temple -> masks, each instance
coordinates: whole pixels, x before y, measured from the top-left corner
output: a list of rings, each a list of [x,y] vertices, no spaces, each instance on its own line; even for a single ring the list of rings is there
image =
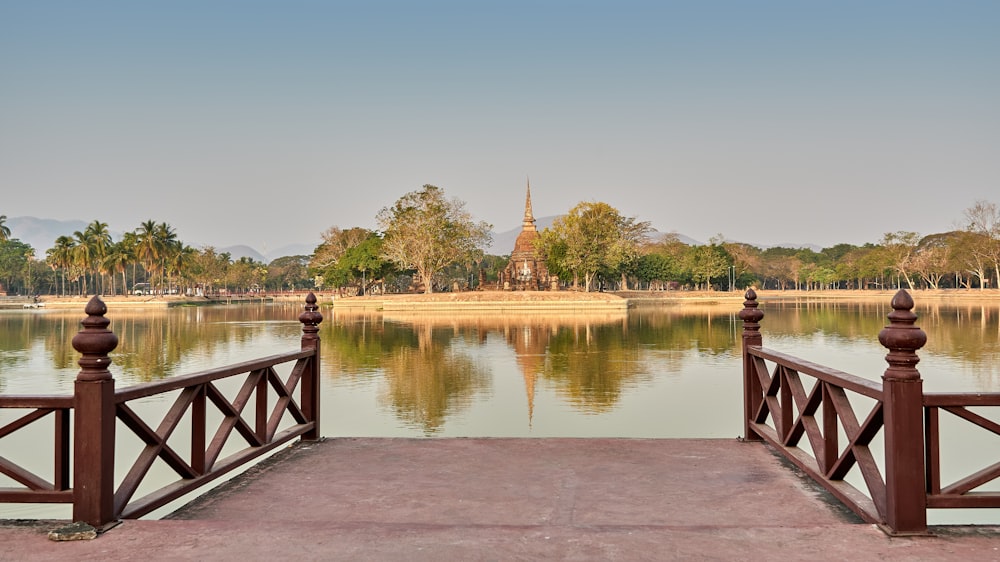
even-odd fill
[[[504,271],[502,278],[504,290],[546,290],[550,281],[550,277],[544,262],[540,257],[535,247],[535,242],[539,237],[532,211],[530,185],[530,180],[527,185],[526,203],[521,232],[517,238],[507,266]]]

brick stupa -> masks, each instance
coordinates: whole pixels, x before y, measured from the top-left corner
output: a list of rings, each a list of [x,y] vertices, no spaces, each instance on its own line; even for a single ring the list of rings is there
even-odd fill
[[[509,262],[503,273],[503,286],[505,290],[543,290],[547,288],[550,278],[544,262],[535,247],[535,242],[539,237],[532,210],[530,187],[530,181],[527,185],[526,201],[521,233],[517,237]]]

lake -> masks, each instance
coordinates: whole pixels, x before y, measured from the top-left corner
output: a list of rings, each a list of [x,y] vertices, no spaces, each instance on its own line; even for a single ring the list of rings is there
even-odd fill
[[[737,438],[742,432],[739,304],[693,305],[640,307],[621,313],[571,314],[566,315],[343,312],[322,307],[322,432],[323,436],[434,437],[534,437]],[[107,316],[120,340],[111,368],[119,387],[219,366],[298,348],[301,304],[271,304],[135,309],[115,309],[111,303]],[[877,337],[891,309],[887,302],[762,301],[764,346],[877,381],[887,366]],[[928,334],[928,344],[918,353],[926,391],[1000,392],[1000,303],[955,306],[918,302],[918,323]],[[0,311],[0,392],[7,394],[69,394],[79,366],[70,342],[85,314],[81,310]],[[0,504],[0,517],[21,516]],[[13,414],[0,410],[0,426]],[[991,454],[1000,457],[994,443]]]

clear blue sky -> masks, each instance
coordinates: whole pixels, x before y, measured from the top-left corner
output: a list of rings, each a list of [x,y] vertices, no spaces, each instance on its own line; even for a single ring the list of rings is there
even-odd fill
[[[909,230],[926,234],[953,229],[978,198],[1000,203],[1000,1],[883,1],[372,1],[238,0],[103,1],[0,0],[0,215],[106,221],[114,231],[130,230],[146,219],[169,222],[185,242],[224,246],[242,243],[268,250],[292,242],[315,243],[327,227],[375,226],[377,211],[426,183],[438,185],[499,231],[519,226],[526,176],[531,179],[535,216],[560,215],[580,201],[603,201],[664,231],[675,231],[703,241],[716,234],[758,244],[877,242],[886,231]]]

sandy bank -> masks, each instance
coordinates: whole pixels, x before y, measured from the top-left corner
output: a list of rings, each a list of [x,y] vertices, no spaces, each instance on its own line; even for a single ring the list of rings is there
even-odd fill
[[[544,291],[538,292],[474,291],[460,293],[404,294],[358,297],[341,297],[330,293],[316,292],[320,306],[346,310],[424,311],[471,311],[535,310],[588,311],[622,310],[637,306],[658,306],[711,305],[740,306],[744,299],[744,291],[642,291],[612,292]],[[142,297],[105,296],[101,297],[109,307],[149,308],[214,304],[275,302],[304,303],[305,293],[268,295],[239,298],[220,298],[212,299],[175,296]],[[881,301],[890,302],[896,291],[853,291],[849,290],[795,291],[759,290],[757,300],[763,304],[772,301]],[[1000,304],[1000,289],[975,290],[915,290],[909,292],[916,302]],[[82,310],[91,297],[45,297],[40,298],[46,308],[77,308]]]

